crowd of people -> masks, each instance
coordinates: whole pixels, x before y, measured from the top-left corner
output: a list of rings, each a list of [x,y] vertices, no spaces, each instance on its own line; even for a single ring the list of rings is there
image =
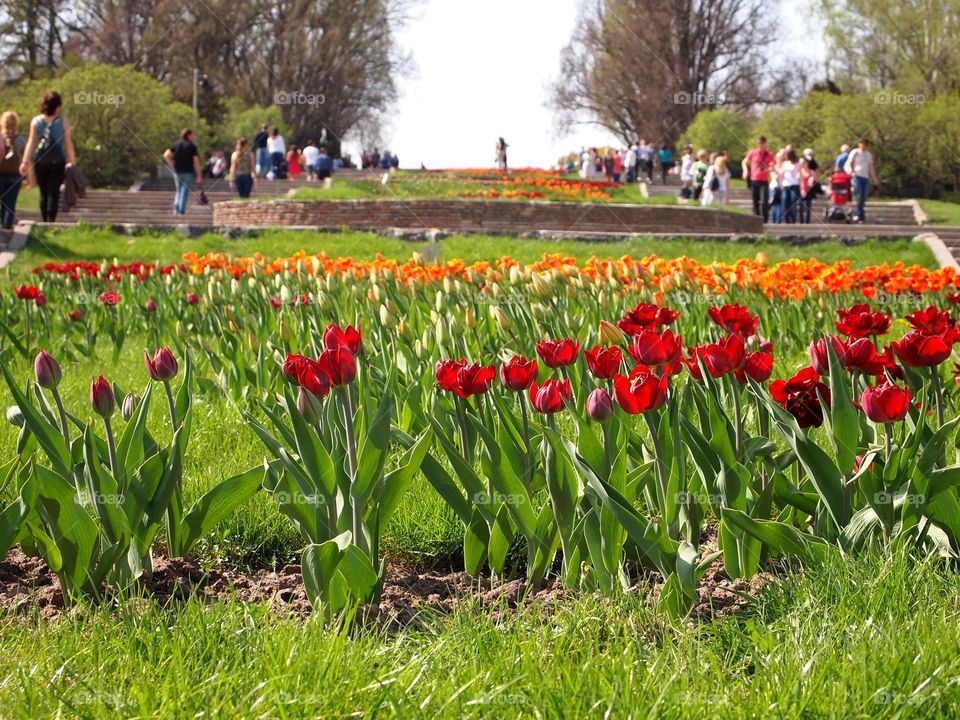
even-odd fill
[[[361,169],[382,170],[388,171],[399,168],[399,159],[396,154],[392,154],[389,150],[385,150],[381,153],[376,147],[371,151],[363,150],[361,154]]]
[[[848,220],[865,222],[865,204],[872,187],[879,185],[867,138],[861,138],[853,151],[845,144],[831,166],[822,170],[811,147],[798,153],[792,145],[787,145],[774,152],[768,149],[766,138],[761,136],[742,161],[740,171],[751,193],[753,212],[771,223],[808,223],[812,221],[814,199],[825,194],[824,187],[834,175],[848,175],[857,201],[855,209]],[[664,184],[668,184],[670,174],[679,174],[681,198],[707,205],[725,205],[730,202],[732,174],[729,151],[696,151],[686,144],[678,160],[667,143],[658,147],[641,138],[628,148],[614,149],[582,148],[579,154],[567,158],[560,168],[571,173],[576,172],[586,181],[604,181],[614,184],[642,182],[653,184],[656,176]],[[825,180],[823,171],[830,173]]]

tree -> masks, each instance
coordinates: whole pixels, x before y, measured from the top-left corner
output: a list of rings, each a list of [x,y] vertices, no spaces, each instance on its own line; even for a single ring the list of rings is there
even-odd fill
[[[760,84],[758,68],[768,67],[761,58],[762,48],[775,36],[770,26],[771,3],[760,0],[596,0],[584,7],[571,40],[561,55],[561,76],[554,86],[552,103],[561,113],[561,121],[567,125],[585,120],[599,124],[628,142],[641,135],[657,142],[675,140],[701,109],[726,105],[744,107],[772,99]]]
[[[710,151],[729,152],[732,171],[736,172],[745,154],[754,144],[751,124],[744,114],[726,109],[700,111],[680,139],[680,144],[690,144],[695,152],[702,148]]]
[[[127,66],[92,64],[70,70],[58,78],[54,87],[65,99],[65,115],[71,124],[78,163],[95,186],[112,185],[126,186],[147,172],[153,172],[162,162],[162,152],[176,140],[181,127],[193,127],[202,146],[209,138],[209,130],[204,122],[198,122],[189,106],[174,102],[169,87]],[[44,91],[50,88],[49,80],[35,80],[20,83],[6,100],[21,115],[23,127],[37,113],[37,104]]]
[[[960,0],[927,0],[923,2],[905,2],[901,0],[819,0],[819,10],[825,21],[833,73],[840,85],[854,91],[896,87],[908,92],[925,94],[931,96],[960,88],[960,49],[955,40],[960,32]]]

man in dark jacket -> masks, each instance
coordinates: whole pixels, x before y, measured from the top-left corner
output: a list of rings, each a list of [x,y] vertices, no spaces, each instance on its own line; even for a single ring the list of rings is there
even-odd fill
[[[265,178],[267,173],[271,168],[271,164],[267,150],[268,128],[268,124],[264,123],[254,137],[251,148],[255,154],[256,160],[256,169],[259,176]]]

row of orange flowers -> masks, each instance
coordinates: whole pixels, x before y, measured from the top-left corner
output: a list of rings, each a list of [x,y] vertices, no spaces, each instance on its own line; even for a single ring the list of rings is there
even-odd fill
[[[527,281],[538,277],[580,278],[595,282],[605,281],[627,285],[640,284],[665,294],[678,289],[694,289],[708,293],[723,294],[734,288],[757,290],[772,298],[799,300],[818,293],[858,292],[868,299],[882,294],[939,292],[960,289],[960,276],[951,268],[932,270],[921,266],[896,263],[853,268],[849,261],[826,263],[814,259],[792,260],[771,264],[761,252],[755,259],[742,259],[732,264],[716,262],[707,265],[686,257],[666,259],[652,255],[636,258],[626,255],[616,259],[591,257],[580,263],[573,257],[559,253],[545,254],[536,262],[525,264],[507,256],[493,261],[468,262],[460,258],[437,263],[427,262],[417,253],[403,261],[378,255],[372,260],[357,260],[347,257],[332,258],[323,253],[313,255],[300,251],[288,257],[272,257],[261,254],[238,258],[221,253],[186,253],[179,265],[159,266],[140,264],[130,266],[88,263],[49,263],[35,270],[38,275],[58,275],[73,279],[84,276],[116,280],[126,273],[142,278],[155,274],[184,272],[199,275],[219,270],[237,278],[255,273],[266,275],[292,271],[324,276],[350,276],[358,279],[375,273],[381,276],[388,273],[403,283],[443,281],[446,277],[484,286],[518,277]]]

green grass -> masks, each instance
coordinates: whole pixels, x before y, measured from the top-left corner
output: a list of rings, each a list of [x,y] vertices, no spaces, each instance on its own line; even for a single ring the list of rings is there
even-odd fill
[[[919,201],[922,208],[927,215],[930,225],[960,225],[960,203],[947,200],[937,200],[921,199]]]
[[[326,630],[319,623],[275,620],[264,608],[233,603],[204,607],[196,602],[165,610],[146,602],[135,609],[86,611],[52,624],[42,620],[7,624],[0,632],[0,707],[4,716],[28,718],[61,715],[89,718],[128,717],[491,717],[838,718],[871,717],[923,718],[955,716],[959,702],[960,590],[954,575],[936,564],[868,557],[857,563],[840,560],[767,586],[745,614],[695,628],[668,628],[643,598],[623,597],[606,602],[588,596],[497,621],[490,612],[466,605],[449,617],[426,618],[425,627],[388,634],[370,629]]]
[[[177,234],[148,233],[134,236],[116,235],[106,228],[78,227],[70,230],[37,234],[8,268],[11,278],[21,278],[43,263],[70,260],[99,261],[116,257],[122,262],[139,261],[170,263],[179,261],[186,252],[222,252],[239,257],[261,252],[274,256],[287,256],[299,250],[311,253],[326,252],[330,257],[349,256],[358,259],[369,259],[380,253],[387,257],[407,260],[412,252],[431,243],[387,238],[369,233],[353,232],[333,233],[290,231],[268,231],[242,238],[228,239],[212,233],[195,239],[187,239]],[[814,257],[828,263],[850,259],[856,267],[896,261],[935,268],[933,255],[924,244],[907,241],[869,241],[852,248],[835,241],[822,241],[796,247],[777,241],[739,242],[648,238],[611,242],[533,240],[494,236],[450,236],[438,242],[441,259],[489,260],[508,255],[526,263],[537,260],[545,253],[561,253],[583,259],[593,256],[608,257],[657,255],[663,257],[688,256],[706,264],[715,261],[732,262],[764,251],[771,262]]]

